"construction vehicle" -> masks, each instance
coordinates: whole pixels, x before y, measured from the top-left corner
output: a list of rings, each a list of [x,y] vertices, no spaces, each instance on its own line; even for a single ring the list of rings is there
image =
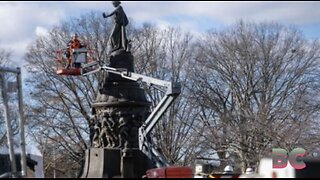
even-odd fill
[[[110,74],[118,75],[125,79],[133,81],[140,83],[144,83],[151,87],[155,87],[164,91],[165,95],[151,113],[143,124],[139,129],[139,149],[155,164],[157,168],[151,169],[146,172],[145,178],[158,178],[162,177],[171,178],[192,178],[193,176],[192,169],[188,167],[171,167],[163,155],[153,146],[152,139],[150,136],[151,132],[166,111],[172,104],[179,95],[181,90],[180,84],[166,81],[150,77],[132,72],[127,69],[123,69],[106,66],[104,62],[88,59],[88,51],[84,48],[73,49],[72,59],[72,63],[76,65],[71,68],[63,68],[57,69],[57,75],[82,76],[86,76],[102,71],[104,71]],[[57,59],[61,60],[61,56]]]

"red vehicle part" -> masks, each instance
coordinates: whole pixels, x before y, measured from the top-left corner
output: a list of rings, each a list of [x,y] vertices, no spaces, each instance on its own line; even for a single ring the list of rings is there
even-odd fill
[[[192,169],[189,167],[165,167],[163,168],[159,168],[151,169],[146,172],[146,178],[193,178],[193,176]]]
[[[59,75],[78,76],[82,75],[81,74],[81,63],[77,63],[79,64],[77,66],[76,63],[71,60],[73,56],[73,53],[70,58],[70,59],[63,57],[64,52],[62,51],[57,51],[56,54],[56,74]],[[89,63],[93,62],[93,59],[91,57],[92,52],[91,50],[87,50],[85,62],[83,63]],[[71,65],[68,67],[66,67],[68,63],[69,64]]]

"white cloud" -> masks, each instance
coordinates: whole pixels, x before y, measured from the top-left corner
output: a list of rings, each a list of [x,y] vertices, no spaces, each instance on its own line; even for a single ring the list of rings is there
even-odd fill
[[[233,23],[239,19],[259,21],[274,21],[282,23],[301,25],[320,24],[320,2],[261,2],[243,2],[233,1],[235,2],[209,1],[122,1],[122,5],[128,16],[132,18],[135,22],[141,23],[147,21],[156,24],[161,27],[170,26],[179,26],[183,29],[188,29],[193,32],[201,31],[221,25]],[[46,34],[49,29],[61,21],[73,16],[78,16],[89,11],[99,11],[110,12],[114,9],[110,1],[72,1],[56,2],[52,1],[42,2],[26,2],[20,1],[16,2],[4,1],[0,1],[0,20],[1,24],[0,33],[0,46],[9,47],[19,54],[22,54],[22,49],[28,45],[21,45],[29,41],[37,35]]]
[[[39,36],[44,36],[48,34],[48,29],[40,26],[37,26],[35,32],[36,35]]]
[[[241,18],[244,19],[259,21],[270,20],[285,23],[301,25],[305,24],[320,23],[320,2],[245,2],[189,1],[123,1],[122,4],[128,16],[133,18],[137,22],[147,22],[167,21],[175,26],[176,22],[170,22],[170,17],[184,16],[193,17],[199,19],[203,18],[208,19],[207,24],[203,24],[204,29],[210,25],[214,26],[213,22],[225,24],[233,23]],[[23,2],[1,2],[0,13],[0,20],[2,28],[0,28],[0,39],[10,41],[18,38],[22,38],[27,36],[34,32],[37,26],[47,28],[70,16],[74,16],[91,11],[103,11],[110,12],[114,9],[110,2],[89,1],[47,2]],[[197,24],[186,18],[182,21],[188,24]]]
[[[198,1],[188,1],[186,2],[180,1],[144,2],[140,2],[128,1],[130,2],[123,3],[125,7],[133,18],[145,21],[151,21],[168,16],[175,16],[179,15],[184,16],[200,17],[210,18],[221,23],[232,23],[240,19],[240,18],[258,21],[263,21],[267,20],[280,22],[283,23],[299,24],[320,23],[320,2],[243,2],[238,2]]]
[[[142,1],[135,2],[133,1],[123,2],[123,6],[128,16],[132,17],[137,22],[142,22],[149,21],[147,22],[157,23],[159,22],[174,26],[178,25],[185,29],[191,29],[191,31],[203,31],[223,25],[228,25],[234,23],[240,19],[258,22],[265,21],[272,21],[280,23],[297,25],[301,26],[320,23],[320,2],[279,2],[275,1],[271,2],[240,2],[236,1],[232,2],[206,1]],[[175,21],[176,17],[179,17],[179,21]],[[112,8],[110,4],[109,9]]]
[[[48,4],[44,5],[40,3],[28,2],[2,2],[0,5],[0,20],[1,24],[0,33],[0,46],[7,49],[11,49],[13,52],[13,61],[17,64],[21,64],[22,58],[25,52],[28,45],[36,35],[42,34],[46,33],[46,29],[58,23],[62,17],[65,17],[64,9],[60,8],[56,8]]]
[[[0,9],[0,20],[2,28],[0,28],[0,39],[10,42],[30,36],[34,31],[37,25],[48,26],[58,23],[60,18],[64,16],[63,8],[61,9],[50,7],[50,5],[46,6],[40,4],[27,2],[11,2],[7,3],[2,3]]]
[[[70,2],[66,2],[66,6],[70,6],[68,7],[75,9],[79,9],[98,10],[104,10],[108,8],[108,6],[112,7],[111,4],[111,2],[107,1],[72,1]]]
[[[21,65],[21,61],[23,56],[26,51],[27,46],[32,42],[32,38],[26,38],[19,40],[11,42],[12,43],[4,43],[0,42],[0,48],[2,48],[13,51],[12,56],[12,58],[11,58],[13,62],[11,63],[14,65]]]

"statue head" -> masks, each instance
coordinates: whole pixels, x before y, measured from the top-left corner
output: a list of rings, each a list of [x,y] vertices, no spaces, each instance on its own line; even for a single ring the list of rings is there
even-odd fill
[[[122,3],[119,1],[112,1],[113,6],[116,7],[120,5]]]

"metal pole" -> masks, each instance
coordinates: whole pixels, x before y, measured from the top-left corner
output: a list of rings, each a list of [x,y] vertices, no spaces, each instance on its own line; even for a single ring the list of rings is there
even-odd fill
[[[27,176],[27,172],[26,157],[25,137],[25,131],[24,127],[25,123],[24,111],[23,104],[22,83],[21,76],[21,70],[20,68],[16,68],[18,69],[17,80],[18,91],[19,107],[19,113],[20,119],[19,123],[20,131],[20,137],[21,155],[21,176],[23,177]]]
[[[0,84],[2,87],[2,95],[4,107],[4,115],[6,123],[7,132],[7,136],[9,149],[9,155],[11,163],[11,170],[13,174],[16,174],[17,171],[15,157],[13,146],[12,131],[11,125],[11,121],[9,117],[8,100],[6,89],[5,80],[3,74],[0,74]]]
[[[53,174],[54,172],[53,178],[56,178],[56,151],[55,146],[53,150],[54,158],[54,171]]]

